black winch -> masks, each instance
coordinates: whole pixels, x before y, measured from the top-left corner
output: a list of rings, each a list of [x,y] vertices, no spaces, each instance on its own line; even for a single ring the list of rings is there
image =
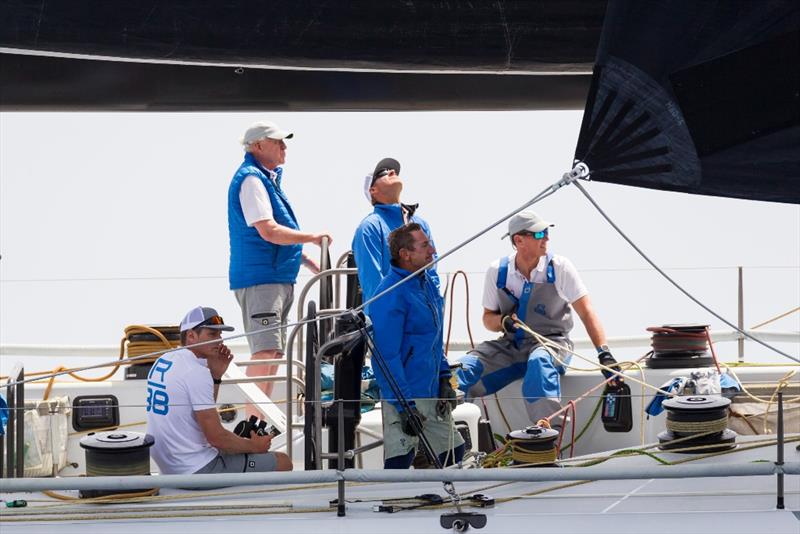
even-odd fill
[[[149,449],[154,443],[154,439],[151,435],[133,432],[116,431],[92,433],[80,439],[80,446],[85,450],[86,476],[119,476],[150,475],[150,460]],[[124,490],[81,490],[79,495],[83,498],[94,498],[113,494],[136,493],[150,490],[149,488]]]
[[[521,430],[513,431],[506,435],[507,443],[511,445],[512,465],[526,465],[530,467],[548,467],[555,466],[558,455],[556,444],[559,432],[550,428],[534,425]]]
[[[651,342],[653,353],[646,361],[647,368],[664,369],[708,367],[714,365],[714,361],[708,350],[708,336],[707,331],[708,325],[698,324],[685,324],[681,325],[664,325],[660,327],[650,327],[646,329],[652,333]]]
[[[675,452],[690,453],[700,453],[724,451],[735,448],[736,433],[727,428],[728,416],[728,410],[731,400],[722,397],[710,396],[686,396],[664,400],[663,405],[667,412],[666,426],[667,430],[658,434],[661,450],[685,449],[697,447],[695,450],[678,450]]]

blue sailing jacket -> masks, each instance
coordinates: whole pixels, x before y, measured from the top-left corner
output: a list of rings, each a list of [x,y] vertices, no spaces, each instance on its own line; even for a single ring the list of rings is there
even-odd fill
[[[425,398],[437,398],[439,394],[439,381],[441,377],[449,377],[451,373],[443,349],[442,321],[443,317],[443,300],[429,272],[425,272],[401,285],[372,303],[368,314],[372,322],[377,353],[372,355],[372,365],[383,399],[400,408],[382,365],[375,359],[382,357],[390,374],[406,399]],[[377,287],[376,293],[393,285],[411,273],[392,264],[390,270]]]
[[[376,204],[372,213],[365,217],[356,229],[352,243],[352,248],[358,271],[359,282],[362,288],[363,302],[377,294],[376,289],[381,280],[390,270],[390,253],[388,245],[388,237],[390,232],[398,228],[404,224],[401,204],[394,204],[388,205]],[[433,241],[428,223],[414,213],[408,221],[418,223],[433,244]],[[435,266],[428,270],[438,290],[440,286],[439,278]]]
[[[295,283],[300,268],[302,257],[302,244],[278,245],[265,241],[254,227],[249,227],[245,220],[239,198],[242,183],[247,176],[256,176],[264,185],[271,203],[274,222],[292,229],[300,229],[287,197],[280,188],[282,171],[280,167],[275,170],[277,177],[274,183],[269,177],[267,172],[258,162],[252,154],[247,153],[242,164],[232,178],[228,194],[228,222],[230,245],[229,283],[232,290],[266,283]]]

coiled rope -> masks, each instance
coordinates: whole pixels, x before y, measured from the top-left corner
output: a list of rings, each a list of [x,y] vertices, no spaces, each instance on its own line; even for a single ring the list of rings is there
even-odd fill
[[[676,421],[668,418],[665,422],[667,430],[683,434],[691,433],[694,434],[715,433],[724,431],[727,427],[729,417],[725,417],[713,420],[699,421]]]

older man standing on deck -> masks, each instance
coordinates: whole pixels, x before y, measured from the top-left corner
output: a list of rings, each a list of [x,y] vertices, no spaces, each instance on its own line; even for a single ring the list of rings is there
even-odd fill
[[[329,233],[310,233],[301,231],[298,222],[287,197],[281,186],[286,155],[286,140],[294,136],[271,122],[259,122],[247,129],[242,140],[246,155],[232,179],[228,195],[228,222],[230,242],[229,282],[241,307],[246,332],[286,323],[293,300],[293,291],[301,263],[315,273],[319,272],[319,266],[303,252],[303,243],[321,244],[323,238],[331,239]],[[247,336],[253,360],[279,359],[284,352],[286,334],[284,327]],[[258,365],[247,367],[247,376],[275,375],[276,366]],[[272,391],[272,382],[258,384],[268,396]]]

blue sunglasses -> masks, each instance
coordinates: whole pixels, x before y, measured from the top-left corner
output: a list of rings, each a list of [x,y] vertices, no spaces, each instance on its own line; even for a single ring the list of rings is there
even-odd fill
[[[548,229],[544,229],[544,230],[536,232],[532,232],[528,231],[519,232],[519,234],[526,235],[530,236],[537,240],[540,240],[544,238],[544,237],[548,237],[549,235]]]

